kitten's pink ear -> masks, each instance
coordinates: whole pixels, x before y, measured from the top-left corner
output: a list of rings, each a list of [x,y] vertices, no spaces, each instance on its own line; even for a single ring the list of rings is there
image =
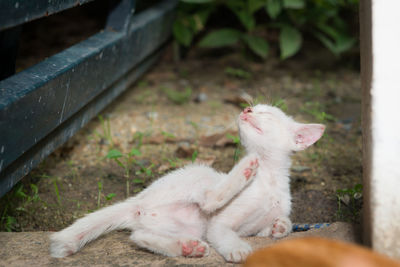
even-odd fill
[[[307,148],[313,144],[318,140],[319,140],[324,132],[325,128],[325,125],[321,124],[306,124],[296,123],[294,131],[294,142],[295,146],[294,150],[296,151],[303,150]]]

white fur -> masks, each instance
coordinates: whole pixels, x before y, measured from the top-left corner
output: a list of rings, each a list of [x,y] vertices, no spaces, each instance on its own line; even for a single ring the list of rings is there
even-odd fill
[[[126,228],[133,230],[131,238],[137,245],[168,256],[203,256],[208,254],[209,247],[203,240],[207,240],[228,262],[242,262],[251,251],[251,247],[239,237],[252,235],[282,237],[291,232],[291,223],[288,217],[290,213],[291,203],[289,184],[290,154],[294,151],[305,149],[320,138],[324,130],[324,126],[319,124],[301,124],[294,121],[277,108],[266,105],[257,105],[242,112],[238,119],[241,141],[248,153],[228,174],[220,173],[206,166],[190,165],[175,171],[161,178],[139,194],[122,202],[87,215],[65,229],[51,236],[51,256],[62,257],[75,253],[82,247],[102,234],[115,229]]]

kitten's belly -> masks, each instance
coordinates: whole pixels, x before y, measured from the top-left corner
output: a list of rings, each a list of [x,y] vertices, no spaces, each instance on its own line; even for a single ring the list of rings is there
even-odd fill
[[[145,209],[147,213],[142,218],[142,223],[144,227],[151,226],[152,230],[157,229],[162,235],[178,235],[190,237],[201,238],[204,236],[206,228],[206,218],[199,208],[197,204],[189,203],[178,203],[171,203],[157,206]]]

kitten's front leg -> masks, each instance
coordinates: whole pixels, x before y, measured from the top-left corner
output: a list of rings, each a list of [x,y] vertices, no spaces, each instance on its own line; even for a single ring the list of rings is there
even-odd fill
[[[274,238],[281,238],[287,236],[292,230],[292,224],[289,218],[285,217],[279,217],[273,221],[273,224],[267,226],[258,233],[257,232],[257,236],[263,237],[267,237],[271,236]]]
[[[239,237],[237,233],[227,226],[216,222],[211,222],[208,227],[207,234],[207,239],[214,248],[224,257],[226,261],[231,262],[238,263],[243,262],[252,251],[252,247],[248,243],[244,241]]]
[[[278,217],[274,222],[272,227],[271,234],[273,238],[281,238],[287,236],[292,230],[292,224],[289,218],[287,217]]]
[[[257,157],[252,156],[248,156],[243,159],[233,168],[229,174],[223,176],[221,180],[214,188],[210,188],[205,191],[204,196],[204,200],[200,204],[201,209],[207,212],[212,212],[224,206],[228,202],[237,194],[256,176],[258,167],[259,166]]]

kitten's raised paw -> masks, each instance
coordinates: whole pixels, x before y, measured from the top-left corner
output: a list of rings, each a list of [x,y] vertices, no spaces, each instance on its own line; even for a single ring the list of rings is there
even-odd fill
[[[277,218],[274,222],[273,227],[271,233],[273,238],[281,238],[286,236],[291,232],[292,228],[292,224],[289,218],[285,218],[283,217],[281,218]]]
[[[208,244],[202,241],[198,240],[188,240],[181,242],[182,248],[182,256],[189,257],[200,257],[207,256],[209,252],[209,248]]]
[[[256,176],[258,167],[259,166],[258,159],[256,159],[251,161],[250,160],[250,165],[244,171],[244,175],[247,181],[248,180]]]
[[[240,242],[242,243],[237,244],[228,252],[223,254],[224,257],[226,261],[234,263],[239,263],[244,262],[247,257],[252,251],[252,249],[250,245],[245,242]]]

